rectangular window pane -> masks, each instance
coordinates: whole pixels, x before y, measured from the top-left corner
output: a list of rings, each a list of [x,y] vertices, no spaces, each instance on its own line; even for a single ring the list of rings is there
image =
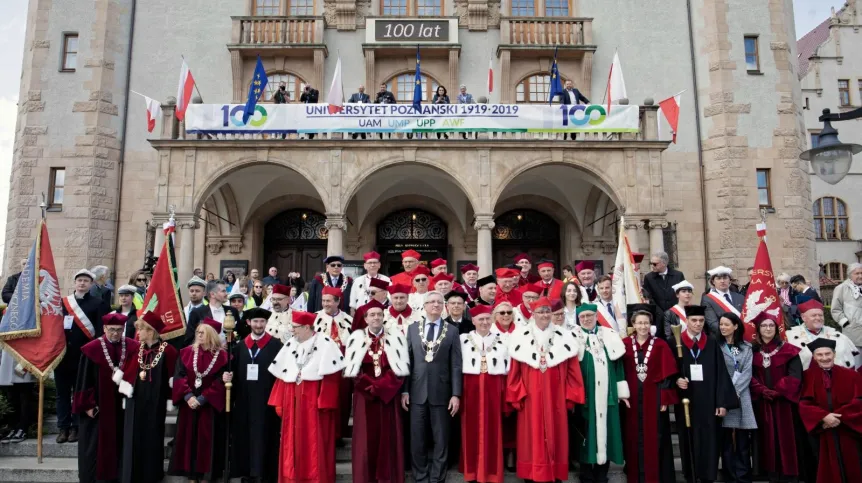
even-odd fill
[[[847,220],[845,219],[839,219],[838,222],[838,227],[839,235],[842,240],[844,240],[848,239]]]
[[[759,203],[762,206],[768,206],[769,204],[769,194],[767,189],[758,189],[758,193]]]
[[[820,200],[816,200],[813,204],[813,215],[816,216],[820,216],[821,214],[821,205]]]
[[[54,191],[53,205],[62,205],[63,203],[63,198],[64,188],[55,188]]]
[[[757,184],[758,188],[766,188],[767,186],[767,174],[765,170],[757,170]]]
[[[63,52],[61,69],[67,71],[73,71],[76,69],[78,48],[78,34],[65,34],[63,38]]]
[[[254,15],[260,16],[275,15],[280,15],[280,0],[255,0]]]
[[[826,219],[825,222],[826,234],[826,239],[837,239],[836,230],[836,226],[835,219]]]
[[[440,16],[442,12],[442,0],[416,0],[417,12],[416,11],[417,16]]]
[[[822,220],[818,219],[814,219],[814,227],[815,237],[818,239],[823,239],[822,226]]]
[[[533,0],[511,0],[511,16],[535,16],[535,6]]]
[[[745,53],[746,69],[750,71],[759,71],[758,38],[755,36],[746,36],[744,40]]]
[[[314,14],[314,0],[291,0],[289,12],[291,16],[310,16]]]
[[[407,0],[383,0],[383,15],[399,15],[403,16],[407,15]]]
[[[516,102],[524,102],[525,98],[524,85],[524,83],[520,83],[516,88]]]
[[[51,168],[50,173],[49,199],[48,202],[49,207],[57,208],[62,207],[64,195],[65,173],[65,168]]]
[[[54,182],[55,186],[64,187],[65,183],[65,170],[63,169],[55,169],[54,173],[55,171]]]
[[[569,9],[568,0],[545,0],[545,16],[554,17],[560,17],[569,15]]]
[[[834,216],[833,202],[833,198],[822,198],[822,202],[823,216]]]
[[[811,148],[815,148],[819,146],[819,133],[812,133],[810,134],[811,142]]]
[[[842,106],[848,106],[851,104],[850,99],[849,84],[849,80],[838,80],[839,100],[839,104]]]
[[[836,200],[837,210],[838,216],[847,216],[846,213],[846,207],[844,203],[839,200]]]

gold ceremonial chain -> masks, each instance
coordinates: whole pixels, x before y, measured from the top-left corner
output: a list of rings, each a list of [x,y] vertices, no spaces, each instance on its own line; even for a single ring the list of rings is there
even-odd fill
[[[126,338],[124,337],[121,338],[121,355],[119,363],[116,367],[113,364],[113,362],[108,352],[106,343],[105,342],[105,337],[100,337],[99,339],[104,356],[109,367],[112,371],[112,373],[122,369],[121,368],[124,366],[126,355]]]
[[[482,349],[479,349],[473,338],[471,334],[468,338],[473,348],[480,353],[481,358],[480,369],[480,374],[488,373],[487,356],[487,351],[484,345],[484,337],[483,340],[483,345]],[[498,334],[495,338],[495,342],[499,336]],[[482,337],[479,333],[475,333],[481,337]]]
[[[366,335],[366,339],[369,344],[369,348],[368,355],[372,357],[373,364],[374,368],[374,373],[375,377],[380,377],[382,374],[382,370],[380,362],[380,358],[383,353],[384,349],[384,341],[381,340],[379,346],[378,350],[374,352],[370,349],[373,344],[373,339],[367,327],[365,330]],[[380,337],[384,337],[386,332],[382,330]]]
[[[767,368],[771,366],[771,358],[780,350],[781,346],[780,342],[778,346],[772,351],[768,353],[762,353],[762,357],[763,359],[762,364],[764,368]]]
[[[328,274],[325,273],[321,276],[324,286],[328,287],[332,287],[331,286],[328,279],[329,279]],[[347,283],[348,277],[347,275],[342,274],[342,280],[341,284],[338,288],[342,290],[343,291]]]
[[[142,381],[146,378],[147,371],[154,369],[158,364],[163,354],[164,350],[167,345],[167,342],[162,342],[159,347],[158,352],[151,364],[147,365],[143,363],[143,356],[145,347],[145,343],[142,342],[139,349],[138,360],[139,365],[141,369],[139,376]]]
[[[448,328],[448,324],[447,324],[441,320],[442,327],[442,331],[439,335],[436,340],[429,342],[426,337],[425,326],[427,319],[423,318],[422,322],[420,323],[419,330],[420,341],[426,353],[425,360],[428,363],[432,362],[437,350],[439,350],[440,345],[445,338]]]
[[[651,338],[650,342],[645,354],[643,362],[639,364],[637,361],[637,356],[638,354],[636,342],[636,336],[632,334],[631,338],[634,355],[634,359],[637,376],[640,382],[644,382],[647,377],[648,365],[648,360],[654,345],[655,337]]]
[[[200,351],[200,348],[194,348],[193,366],[193,370],[195,374],[195,388],[200,388],[203,382],[203,378],[207,376],[211,371],[215,364],[219,350],[211,352],[212,356],[212,360],[206,370],[202,374],[198,370],[198,355]]]

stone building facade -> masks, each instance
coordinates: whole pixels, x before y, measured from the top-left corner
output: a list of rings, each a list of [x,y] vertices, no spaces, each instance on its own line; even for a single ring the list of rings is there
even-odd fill
[[[455,263],[476,259],[485,273],[522,249],[566,263],[583,259],[599,260],[607,271],[613,263],[619,214],[624,213],[633,248],[643,252],[667,249],[691,280],[701,280],[706,267],[721,264],[736,268],[743,277],[757,246],[754,224],[760,220],[758,170],[767,175],[769,195],[770,248],[775,269],[816,275],[809,174],[797,155],[805,145],[791,1],[695,0],[661,5],[591,0],[243,0],[235,2],[98,0],[31,0],[7,229],[7,269],[25,254],[35,236],[40,192],[54,196],[62,183],[62,204],[53,203],[48,215],[59,273],[66,278],[79,267],[103,264],[114,267],[120,282],[143,263],[149,224],[163,223],[172,208],[177,216],[180,278],[186,280],[195,266],[214,273],[230,266],[277,267],[313,274],[325,253],[340,253],[353,262],[369,249],[383,250],[389,266],[396,266],[400,250],[408,246]],[[181,53],[193,71],[202,103],[242,102],[259,53],[272,83],[284,80],[295,97],[306,83],[325,93],[339,56],[342,61],[347,96],[362,82],[372,95],[383,82],[404,102],[405,78],[412,82],[417,44],[378,40],[368,27],[392,16],[453,19],[448,39],[422,44],[422,71],[429,87],[445,85],[452,96],[463,83],[474,96],[484,96],[489,58],[494,66],[496,86],[491,103],[546,102],[547,76],[556,50],[561,74],[595,102],[601,102],[615,49],[623,62],[630,103],[641,105],[639,135],[584,135],[573,141],[546,134],[409,139],[352,139],[335,135],[306,139],[198,139],[176,121],[173,105]],[[667,122],[658,123],[656,101],[683,91],[678,142],[672,145]],[[163,100],[164,117],[151,135],[145,131],[145,102],[132,91]],[[746,68],[746,37],[755,39],[758,69]],[[73,48],[75,69],[62,69]]]
[[[799,40],[800,75],[803,97],[803,108],[808,146],[814,148],[823,125],[818,119],[825,107],[833,112],[846,112],[862,106],[862,59],[852,54],[862,48],[862,23],[857,0],[849,0],[842,9],[836,12]],[[832,186],[815,176],[811,175],[814,223],[818,265],[822,267],[823,283],[827,285],[837,283],[846,278],[849,264],[860,261],[862,254],[859,228],[862,224],[862,195],[858,188],[862,182],[862,168],[857,160],[843,180]],[[847,121],[833,124],[843,142],[862,144],[862,121]]]

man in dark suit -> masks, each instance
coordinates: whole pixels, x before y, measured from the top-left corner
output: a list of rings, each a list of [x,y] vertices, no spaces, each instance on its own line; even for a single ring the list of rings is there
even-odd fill
[[[187,325],[186,331],[183,342],[183,346],[188,346],[194,343],[196,327],[206,318],[211,318],[221,323],[224,322],[225,315],[229,312],[232,314],[236,322],[236,330],[239,335],[238,341],[244,338],[250,333],[250,328],[245,324],[240,324],[240,318],[239,313],[235,308],[225,305],[228,299],[228,295],[225,282],[221,280],[214,280],[207,282],[206,290],[209,304],[197,308],[191,311]],[[220,335],[224,342],[224,335],[220,334]]]
[[[673,286],[685,280],[685,276],[682,272],[668,268],[669,258],[667,253],[663,252],[659,252],[652,255],[650,261],[651,272],[647,273],[644,278],[643,287],[646,297],[660,309],[659,319],[663,318],[663,313],[673,307],[677,302],[677,298]]]
[[[564,92],[558,95],[559,103],[563,105],[571,105],[582,104],[586,105],[590,103],[589,99],[584,96],[578,89],[574,88],[573,81],[571,80],[566,80]],[[575,136],[573,132],[571,135],[571,140],[575,140]],[[565,140],[568,134],[564,134],[564,138]]]
[[[790,279],[790,284],[795,294],[794,298],[791,299],[792,302],[797,303],[795,297],[802,295],[816,300],[823,305],[822,299],[815,289],[809,286],[803,275],[797,274]]]
[[[370,103],[370,97],[365,92],[365,85],[359,85],[357,93],[352,94],[347,102],[352,103],[365,104]],[[352,138],[356,139],[359,134],[362,139],[366,139],[366,133],[352,133]]]
[[[408,355],[412,374],[405,379],[401,400],[403,409],[409,412],[410,422],[412,468],[414,479],[417,483],[436,483],[445,481],[447,468],[448,448],[451,420],[459,410],[462,391],[462,358],[458,328],[442,320],[444,297],[438,292],[431,291],[426,294],[424,303],[425,317],[421,322],[409,325],[407,332]],[[433,440],[430,463],[427,444],[429,430]]]
[[[705,319],[711,335],[714,337],[720,337],[719,326],[719,320],[722,314],[730,312],[737,315],[741,315],[744,299],[742,295],[730,288],[732,270],[730,268],[719,266],[707,272],[712,289],[702,296],[701,305],[705,307]]]
[[[315,89],[309,85],[305,85],[303,92],[300,97],[300,103],[315,104],[319,102],[319,91]],[[308,139],[313,139],[315,134],[309,132]]]
[[[17,286],[17,284],[21,274],[21,272],[18,272],[9,276],[2,290],[2,299],[4,303],[8,304],[12,297]],[[22,271],[27,264],[27,258],[21,260],[20,264]]]

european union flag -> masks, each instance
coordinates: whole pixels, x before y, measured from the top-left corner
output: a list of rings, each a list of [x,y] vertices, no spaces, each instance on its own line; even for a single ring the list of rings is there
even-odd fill
[[[243,124],[246,124],[250,118],[254,115],[256,104],[261,98],[268,81],[260,56],[258,54],[257,63],[254,72],[252,81],[249,88],[248,96],[243,115]]]
[[[555,97],[559,95],[564,95],[564,90],[558,69],[557,58],[557,49],[555,48],[554,58],[551,70],[550,88],[549,99],[549,104],[552,104]]]
[[[421,110],[422,92],[422,84],[420,64],[420,59],[419,46],[417,46],[416,66],[414,83],[413,104],[414,109],[418,111]]]

